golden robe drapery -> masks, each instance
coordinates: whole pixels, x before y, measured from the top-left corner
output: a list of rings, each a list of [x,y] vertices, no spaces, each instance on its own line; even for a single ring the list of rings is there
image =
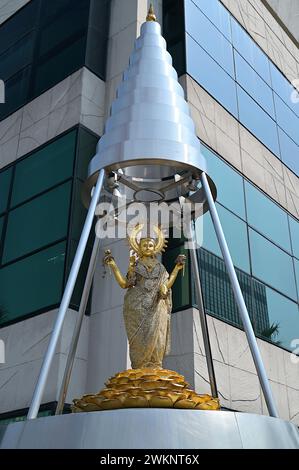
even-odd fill
[[[165,299],[161,297],[159,291],[161,285],[166,283],[169,276],[164,266],[159,261],[150,272],[141,261],[138,261],[131,274],[129,280],[132,285],[126,292],[124,302],[124,318],[126,330],[129,342],[129,346],[132,369],[149,367],[156,368],[162,367],[162,361],[165,355],[169,353],[170,349],[170,315],[172,307],[171,296],[171,291],[170,289]]]

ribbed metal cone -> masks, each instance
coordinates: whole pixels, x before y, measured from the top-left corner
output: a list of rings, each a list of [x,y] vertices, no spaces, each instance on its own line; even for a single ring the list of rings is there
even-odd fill
[[[111,107],[111,113],[106,123],[104,135],[99,141],[96,154],[89,166],[89,177],[85,185],[85,197],[86,203],[99,170],[105,168],[109,174],[112,170],[120,176],[121,192],[131,199],[139,201],[164,200],[169,202],[190,194],[190,187],[194,186],[194,180],[198,179],[202,171],[207,172],[206,162],[200,151],[200,143],[196,135],[194,124],[189,111],[189,107],[184,98],[184,91],[179,83],[177,74],[172,65],[172,59],[166,48],[166,42],[161,35],[161,27],[156,21],[148,21],[142,25],[140,37],[136,40],[134,50],[130,57],[129,65],[117,90],[117,96]],[[197,192],[197,197],[193,192],[193,198],[199,202],[202,197],[202,191]],[[209,179],[215,197],[216,191],[213,182]]]

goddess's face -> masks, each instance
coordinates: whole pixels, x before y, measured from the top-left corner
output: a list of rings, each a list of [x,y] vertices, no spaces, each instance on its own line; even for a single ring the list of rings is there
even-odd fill
[[[140,240],[140,251],[143,257],[144,256],[153,256],[155,253],[155,241],[151,238],[144,238]]]

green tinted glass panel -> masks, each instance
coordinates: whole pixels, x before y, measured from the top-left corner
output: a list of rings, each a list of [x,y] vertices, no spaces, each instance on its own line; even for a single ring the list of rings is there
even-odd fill
[[[297,298],[292,258],[290,256],[260,235],[251,229],[249,229],[249,235],[251,252],[252,268],[253,275],[283,293],[294,299]]]
[[[71,188],[71,183],[69,182],[52,190],[22,205],[9,213],[8,224],[6,234],[6,238],[2,263],[5,263],[54,242],[67,236]]]
[[[28,101],[28,97],[30,80],[31,69],[31,65],[28,65],[17,73],[9,78],[5,83],[5,103],[1,104],[0,109],[0,119],[2,119],[10,114],[22,106]]]
[[[244,222],[229,211],[217,203],[217,209],[232,257],[235,266],[247,272],[250,272],[249,252],[248,245],[247,228],[245,222]],[[197,242],[204,248],[210,251],[220,257],[222,257],[221,252],[212,222],[210,214],[206,213],[203,217],[198,219],[196,223]],[[202,238],[202,243],[199,242]]]
[[[78,132],[78,142],[77,161],[76,176],[83,180],[87,178],[88,165],[91,159],[96,153],[96,146],[99,138],[82,128],[80,128]]]
[[[34,90],[34,96],[38,96],[43,92],[73,73],[84,65],[84,58],[86,41],[86,37],[81,37],[69,43],[69,42],[62,48],[58,48],[55,55],[46,56],[38,65],[36,70]]]
[[[9,192],[11,180],[12,172],[12,167],[10,167],[10,168],[0,173],[0,213],[4,212],[7,208]]]
[[[27,5],[22,8],[0,25],[0,78],[5,81],[5,90],[6,98],[5,103],[0,105],[0,119],[4,118],[46,90],[54,86],[85,65],[105,81],[105,74],[109,24],[109,16],[111,0],[27,0]],[[11,4],[10,0],[5,0],[5,5]]]
[[[73,208],[71,216],[71,238],[78,241],[81,235],[82,230],[84,222],[86,217],[87,211],[82,202],[81,193],[83,184],[80,180],[76,179],[74,183],[74,199]]]
[[[55,1],[56,4],[54,8],[52,6],[53,0],[49,1],[44,2],[44,6],[48,11],[48,18],[45,18],[47,24],[44,25],[42,29],[39,46],[39,54],[42,55],[58,47],[58,46],[63,47],[65,42],[71,38],[85,34],[87,28],[89,0],[71,1],[66,2],[63,0]],[[48,7],[52,8],[52,12],[51,14]]]
[[[9,418],[0,418],[0,425],[7,425],[11,423],[16,422],[25,421],[27,418],[27,414],[23,414],[25,415],[11,417]],[[53,412],[49,410],[45,411],[40,411],[37,416],[37,418],[41,417],[50,416],[54,413]]]
[[[82,201],[82,189],[83,183],[79,179],[75,179],[74,184],[73,208],[72,211],[71,216],[70,235],[73,240],[78,241],[81,235],[83,226],[87,215],[87,211]],[[89,243],[93,243],[95,231],[96,220],[94,220],[93,225],[89,238]]]
[[[286,212],[273,202],[261,192],[245,180],[245,188],[247,207],[247,213],[248,223],[274,242],[276,243],[286,250],[291,251],[290,239]]]
[[[41,192],[66,179],[72,176],[73,170],[73,164],[76,142],[76,129],[38,151],[17,164],[14,182],[12,200],[12,205],[15,205]]]
[[[31,33],[22,38],[22,39],[11,47],[0,56],[0,75],[3,80],[5,80],[16,73],[16,72],[24,67],[32,61],[33,45],[34,47],[33,36],[33,31]]]
[[[101,34],[103,30],[89,25],[86,52],[85,65],[103,80],[106,81],[106,58],[108,39],[107,41],[106,35]],[[109,24],[108,20],[106,23]]]
[[[186,262],[184,276],[181,270],[178,276],[173,287],[172,292],[173,310],[178,310],[191,305],[190,290],[189,262],[188,254],[187,250],[185,250],[183,245],[177,247],[172,249],[168,249],[163,257],[163,262],[169,274],[171,273],[175,265],[175,260],[179,254],[186,254]]]
[[[290,228],[292,244],[293,253],[299,260],[299,222],[294,219],[295,218],[289,217]]]
[[[39,7],[39,2],[36,0],[31,0],[27,5],[10,18],[3,24],[1,24],[0,33],[0,53],[3,52],[14,44],[19,40],[27,33],[34,28],[38,14]],[[7,7],[11,2],[6,2]]]
[[[79,272],[74,291],[71,300],[70,304],[72,308],[79,309],[81,298],[86,277],[86,275],[91,255],[92,245],[89,243],[87,246]],[[69,274],[76,252],[78,244],[75,240],[71,240],[69,245],[67,262],[66,273],[66,277]],[[86,313],[89,313],[89,307],[90,302],[88,302]]]
[[[0,251],[1,249],[1,243],[2,233],[4,221],[4,217],[0,217]]]
[[[45,250],[41,251],[18,262],[11,264],[0,270],[0,313],[1,323],[7,322],[32,313],[40,309],[49,307],[60,302],[61,297],[65,259],[65,243],[63,242]]]
[[[217,200],[222,204],[242,218],[245,219],[245,206],[244,199],[243,178],[228,165],[225,163],[206,147],[202,144],[201,149],[207,161],[208,173],[216,184],[217,190]]]
[[[292,350],[291,343],[293,339],[298,338],[299,330],[299,314],[298,305],[276,292],[269,288],[264,286],[264,294],[263,299],[264,303],[263,308],[263,313],[267,326],[261,330],[256,329],[256,333],[261,337],[287,349]]]

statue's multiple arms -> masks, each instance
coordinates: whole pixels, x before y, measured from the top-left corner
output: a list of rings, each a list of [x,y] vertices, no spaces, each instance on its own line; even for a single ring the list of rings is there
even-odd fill
[[[120,271],[111,253],[108,249],[104,258],[104,264],[108,265],[112,270],[116,280],[121,288],[125,289],[133,286],[129,276],[133,274],[135,263],[135,258],[131,255],[128,273],[128,276],[125,278]],[[160,286],[160,294],[162,298],[166,298],[168,294],[169,289],[171,289],[176,279],[179,272],[184,269],[186,257],[183,255],[179,255],[176,261],[175,267],[169,277],[168,281]]]

